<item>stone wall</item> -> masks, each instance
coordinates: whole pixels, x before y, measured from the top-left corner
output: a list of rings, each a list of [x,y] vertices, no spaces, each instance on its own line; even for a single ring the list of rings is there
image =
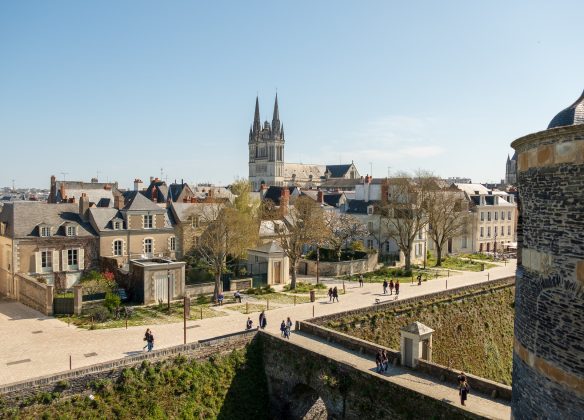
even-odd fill
[[[375,270],[378,262],[378,253],[371,253],[364,259],[348,261],[332,262],[327,262],[319,261],[319,275],[324,276],[332,276],[351,275],[370,272]],[[306,264],[304,272],[308,275],[316,276],[316,261],[303,259],[300,260],[300,264]]]
[[[215,283],[209,282],[210,283],[189,284],[185,286],[185,295],[189,297],[196,297],[200,295],[211,294],[214,292]]]
[[[321,325],[329,321],[334,321],[343,319],[347,317],[385,311],[396,307],[410,305],[422,302],[427,302],[431,300],[442,299],[450,299],[455,295],[464,293],[468,297],[478,294],[484,293],[494,289],[508,287],[515,282],[515,277],[506,277],[504,278],[496,279],[478,284],[471,285],[454,288],[410,298],[384,302],[376,305],[314,318],[310,321],[316,324]]]
[[[133,356],[63,372],[58,374],[45,376],[25,381],[10,384],[0,387],[0,394],[7,405],[16,405],[20,401],[33,396],[40,392],[48,392],[59,391],[66,395],[80,393],[88,389],[92,381],[104,379],[116,380],[125,369],[140,365],[144,361],[153,362],[181,355],[191,359],[204,359],[212,355],[244,347],[256,336],[257,330],[252,330],[223,336],[188,344],[171,347]]]
[[[584,124],[555,128],[526,136],[512,143],[518,154],[517,174],[519,194],[518,259],[516,290],[516,303],[512,409],[514,417],[521,419],[540,417],[555,418],[578,418],[584,411],[584,252]]]
[[[18,273],[14,276],[16,277],[17,291],[17,301],[38,311],[45,315],[53,315],[53,306],[54,286],[40,283],[34,278],[22,273]]]
[[[262,343],[272,414],[273,418],[290,418],[296,405],[306,405],[306,400],[313,395],[321,397],[326,409],[328,418],[362,419],[366,418],[389,419],[431,418],[436,419],[480,418],[474,414],[448,402],[435,399],[407,388],[401,387],[371,372],[360,370],[346,363],[333,360],[326,356],[301,347],[292,341],[285,341],[280,337],[261,332],[258,336]]]

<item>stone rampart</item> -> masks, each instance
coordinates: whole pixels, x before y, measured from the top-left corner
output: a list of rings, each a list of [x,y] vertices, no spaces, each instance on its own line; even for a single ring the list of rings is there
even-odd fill
[[[144,362],[155,362],[181,355],[191,359],[204,359],[212,355],[244,347],[256,336],[257,330],[236,333],[197,342],[157,350],[150,352],[85,367],[6,385],[0,387],[0,395],[8,405],[16,405],[20,401],[34,396],[40,392],[48,392],[59,391],[66,395],[80,393],[88,389],[91,382],[104,379],[117,380],[124,369],[135,367]]]

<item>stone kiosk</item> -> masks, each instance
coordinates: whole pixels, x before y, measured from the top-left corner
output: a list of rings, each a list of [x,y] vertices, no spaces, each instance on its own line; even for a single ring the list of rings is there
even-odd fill
[[[552,418],[563,419],[582,418],[584,411],[584,164],[584,93],[576,102],[556,115],[545,130],[519,138],[511,144],[518,154],[517,175],[519,197],[518,240],[513,363],[512,416],[517,419]]]
[[[432,361],[432,334],[434,330],[421,323],[416,321],[403,328],[400,330],[401,336],[400,344],[402,365],[413,368],[417,367],[417,359],[423,359],[428,361]]]
[[[270,242],[253,249],[248,249],[248,274],[252,276],[259,275],[264,275],[267,279],[267,285],[282,284],[287,284],[289,281],[289,260],[284,251],[275,241]]]

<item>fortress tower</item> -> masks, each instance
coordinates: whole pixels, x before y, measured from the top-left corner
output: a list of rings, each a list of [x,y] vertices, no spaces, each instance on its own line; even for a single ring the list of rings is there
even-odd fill
[[[519,251],[516,284],[515,322],[514,333],[512,414],[515,419],[553,418],[562,419],[582,418],[584,411],[584,92],[578,101],[555,116],[546,130],[525,136],[514,141],[512,145],[517,154],[517,184],[519,192],[519,209],[518,232]]]
[[[271,126],[267,120],[261,125],[259,106],[259,99],[256,97],[254,120],[249,132],[249,180],[254,191],[259,190],[262,183],[268,186],[279,186],[284,185],[284,128],[280,121],[279,117],[278,98],[276,93],[276,95]]]

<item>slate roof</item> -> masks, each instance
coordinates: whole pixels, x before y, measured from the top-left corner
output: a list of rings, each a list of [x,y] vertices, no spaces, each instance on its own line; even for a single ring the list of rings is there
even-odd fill
[[[324,178],[325,166],[323,165],[305,164],[295,163],[285,163],[284,166],[283,176],[287,179],[292,179],[295,174],[295,179],[303,181],[309,179],[311,175],[314,182],[319,181],[323,176]]]
[[[284,251],[280,245],[275,241],[270,242],[250,250],[251,251],[266,253],[268,254],[273,253],[283,253]]]
[[[112,208],[91,208],[89,209],[91,220],[93,220],[94,224],[98,231],[102,231],[111,229],[112,227],[110,223],[114,218],[122,218],[121,214],[118,209]]]
[[[341,199],[344,194],[339,192],[340,193],[334,193],[324,194],[323,197],[324,202],[329,206],[338,207],[340,204]]]
[[[548,126],[548,129],[563,126],[577,125],[584,124],[584,91],[581,96],[571,105],[565,109],[559,112],[551,121]]]
[[[356,185],[360,184],[362,181],[359,179],[349,179],[342,178],[338,179],[329,179],[321,183],[320,188],[323,189],[334,189],[338,188],[349,189],[354,189]]]
[[[264,199],[268,199],[272,201],[277,205],[280,205],[280,200],[283,188],[288,188],[290,195],[290,201],[293,195],[298,195],[299,191],[297,187],[293,186],[289,187],[275,186],[270,186],[264,195]]]
[[[49,204],[43,202],[21,201],[4,204],[0,213],[0,221],[7,223],[7,228],[6,235],[16,238],[39,237],[39,233],[38,226],[42,224],[48,225],[52,227],[52,236],[61,237],[66,236],[63,226],[68,223],[72,223],[78,226],[76,237],[91,237],[95,236],[95,232],[89,223],[82,221],[78,213],[79,208],[78,204],[72,203]]]
[[[130,191],[123,194],[126,199],[126,204],[123,209],[127,211],[149,211],[161,213],[165,210],[150,200],[144,195],[140,192],[136,191]]]
[[[377,201],[371,201],[366,202],[363,200],[358,200],[352,199],[354,200],[348,200],[348,209],[347,207],[346,213],[358,214],[367,214],[367,210],[368,206],[377,204]]]
[[[351,168],[352,164],[340,164],[338,165],[326,165],[326,172],[330,172],[330,177],[335,178],[340,178],[345,177],[350,168]]]
[[[191,216],[198,216],[202,218],[204,222],[211,221],[216,217],[220,204],[216,203],[191,203],[173,202],[171,205],[172,212],[175,220],[179,223],[187,222]]]
[[[167,201],[169,189],[164,181],[152,181],[144,193],[145,196],[151,199],[153,193],[153,189],[156,189],[155,193],[156,195],[157,202],[161,203],[165,203]]]

